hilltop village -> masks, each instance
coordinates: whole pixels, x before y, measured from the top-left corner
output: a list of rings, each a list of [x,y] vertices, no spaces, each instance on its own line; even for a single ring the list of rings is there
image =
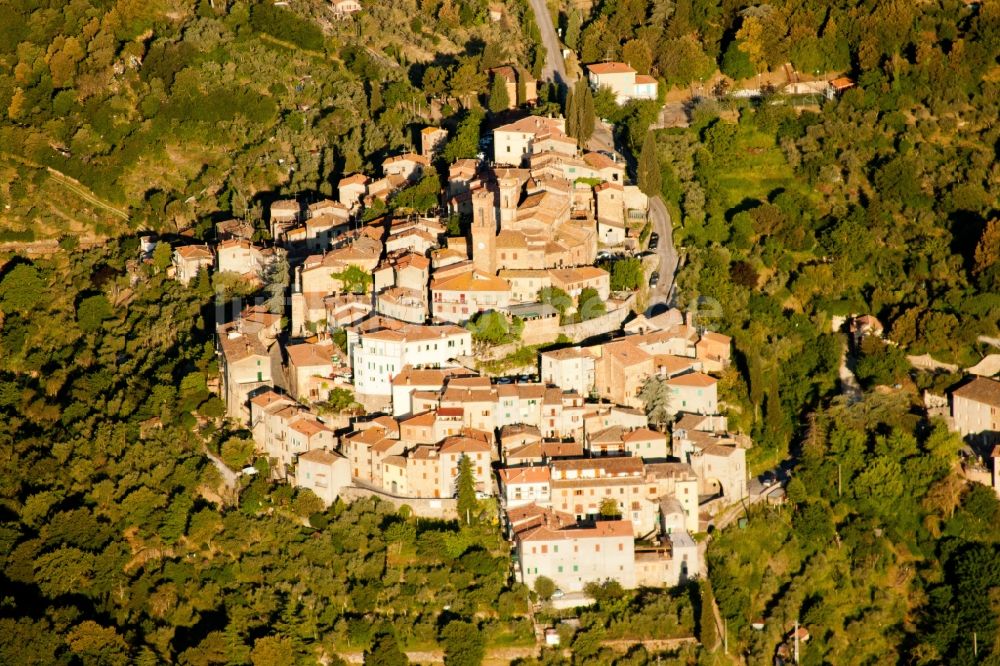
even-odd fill
[[[431,126],[420,132],[421,150],[385,158],[380,174],[350,174],[339,180],[337,200],[272,202],[267,219],[269,243],[254,242],[256,228],[242,220],[220,222],[216,244],[173,247],[173,275],[187,284],[208,270],[288,291],[288,299],[239,306],[216,328],[221,380],[228,415],[251,430],[258,452],[270,459],[272,478],[311,490],[327,504],[373,494],[431,517],[455,516],[461,469],[467,464],[479,499],[495,497],[525,584],[546,576],[565,594],[581,592],[588,582],[614,580],[626,587],[675,585],[705,571],[694,538],[718,507],[731,504],[747,494],[746,437],[729,432],[718,401],[718,376],[730,362],[730,339],[669,308],[648,317],[634,311],[657,266],[646,195],[628,179],[622,158],[611,151],[582,151],[561,117],[527,115],[496,127],[480,144],[493,153],[451,163],[435,214],[369,215],[395,193],[418,186],[449,133]],[[533,355],[505,365],[497,355],[508,348]],[[639,276],[630,284],[614,276],[621,261]],[[450,233],[449,220],[465,220],[461,234]]]

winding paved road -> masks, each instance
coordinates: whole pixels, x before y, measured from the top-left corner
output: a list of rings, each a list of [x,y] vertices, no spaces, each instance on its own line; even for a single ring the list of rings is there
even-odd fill
[[[542,72],[541,79],[550,80],[558,84],[567,85],[568,81],[565,70],[561,47],[552,19],[547,7],[545,0],[529,0],[541,36],[542,42],[546,50],[546,58]]]
[[[672,301],[672,293],[679,261],[679,257],[672,238],[672,225],[670,216],[661,198],[658,196],[650,199],[649,206],[649,215],[653,231],[659,235],[659,243],[656,252],[660,259],[658,271],[660,275],[659,284],[650,290],[649,311],[662,304],[669,305]]]

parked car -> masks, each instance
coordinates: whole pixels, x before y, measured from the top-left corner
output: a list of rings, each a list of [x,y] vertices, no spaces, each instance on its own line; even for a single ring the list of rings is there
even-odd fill
[[[649,281],[649,286],[654,287],[658,285],[659,279],[659,273],[654,271],[651,275]]]
[[[560,599],[564,597],[565,593],[560,589],[556,589],[553,593],[551,598],[554,599]]]
[[[650,250],[654,250],[658,248],[659,239],[656,237],[651,237],[648,244],[648,249]]]

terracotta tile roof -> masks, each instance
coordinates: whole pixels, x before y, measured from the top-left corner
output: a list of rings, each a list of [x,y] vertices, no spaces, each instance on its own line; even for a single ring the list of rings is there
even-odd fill
[[[519,383],[514,385],[516,387],[518,394],[519,400],[527,400],[534,399],[539,400],[545,397],[547,388],[545,385],[538,383]]]
[[[481,292],[510,292],[510,286],[505,280],[474,269],[474,270],[440,279],[432,279],[431,289],[436,291]]]
[[[313,416],[304,414],[297,418],[290,423],[289,427],[309,437],[322,432],[332,432],[332,430],[317,420]]]
[[[490,452],[491,449],[490,444],[481,440],[463,436],[445,438],[439,448],[441,454],[464,453],[473,453]]]
[[[640,474],[644,468],[642,459],[635,457],[606,457],[575,460],[558,460],[551,463],[553,471],[562,471],[603,470],[605,476],[629,476]],[[572,481],[580,481],[579,477]]]
[[[406,458],[400,455],[391,455],[386,457],[382,460],[382,464],[401,468],[406,468]]]
[[[406,365],[392,380],[392,386],[419,386],[442,387],[450,376],[457,374],[462,374],[470,372],[462,368],[440,369],[414,369],[411,365]]]
[[[380,427],[372,427],[367,429],[354,432],[346,436],[346,440],[350,442],[365,445],[369,447],[381,441],[385,438],[386,432],[384,428]]]
[[[227,362],[234,363],[255,356],[268,358],[268,349],[263,343],[258,336],[245,333],[238,333],[235,321],[220,328],[218,334],[219,344]]]
[[[626,367],[637,365],[650,361],[652,357],[647,353],[635,345],[628,341],[614,342],[603,345],[603,354],[611,356],[620,364]]]
[[[731,337],[716,332],[706,331],[701,336],[701,340],[705,340],[717,343],[729,345],[732,341]]]
[[[611,443],[616,443],[623,440],[624,429],[620,426],[614,425],[590,434],[588,438],[592,444]]]
[[[411,161],[426,166],[430,163],[428,158],[412,152],[408,152],[401,155],[390,157],[383,161],[383,166],[405,161]]]
[[[690,369],[699,363],[697,359],[686,357],[667,354],[654,354],[654,367],[658,370],[662,369],[667,375],[675,375]]]
[[[346,461],[346,458],[338,453],[322,449],[314,449],[298,455],[298,460],[312,462],[327,465],[332,465],[340,461]]]
[[[670,478],[692,480],[696,480],[697,476],[691,466],[687,463],[673,462],[667,462],[663,463],[647,463],[645,466],[646,472],[656,478]]]
[[[503,126],[495,128],[494,132],[515,132],[536,134],[543,131],[554,131],[562,132],[563,121],[560,119],[537,116],[528,116]]]
[[[399,422],[394,418],[388,415],[380,415],[369,422],[375,424],[381,427],[385,428],[387,432],[398,434],[399,430]]]
[[[586,152],[583,156],[583,161],[588,165],[596,169],[615,168],[623,170],[623,167],[601,153],[593,152]]]
[[[702,454],[720,457],[729,457],[741,450],[738,446],[719,444],[710,444],[702,448]]]
[[[984,377],[976,377],[976,378],[952,392],[953,396],[996,407],[1000,407],[1000,381]]]
[[[334,352],[334,347],[329,345],[321,345],[306,343],[291,345],[286,348],[290,364],[299,367],[308,367],[332,365],[332,355]],[[336,353],[340,353],[340,349],[336,347]]]
[[[366,175],[358,173],[359,174],[354,174],[341,179],[338,183],[338,187],[344,187],[350,185],[364,185],[368,183],[369,179]]]
[[[704,430],[707,422],[711,431],[711,417],[702,415],[687,413],[683,413],[682,417],[672,425],[672,431],[685,430]]]
[[[665,441],[667,436],[663,433],[660,433],[647,428],[639,428],[635,430],[627,433],[622,438],[625,443],[639,441]]]
[[[700,387],[707,387],[715,385],[717,381],[716,379],[700,372],[694,372],[675,376],[666,380],[667,384],[673,386]]]
[[[218,244],[216,249],[220,250],[232,248],[239,248],[249,250],[255,246],[248,240],[241,238],[230,238]],[[187,246],[190,247],[199,247],[197,246]]]
[[[574,347],[570,347],[562,349],[542,352],[541,355],[547,358],[552,358],[560,361],[567,360],[585,358],[593,358],[594,356],[588,348]]]
[[[255,396],[250,399],[251,404],[265,408],[275,403],[283,401],[289,403],[293,402],[288,398],[279,394],[272,390],[268,390]]]
[[[501,428],[500,435],[501,439],[510,438],[514,438],[520,436],[531,436],[541,439],[541,434],[539,429],[535,426],[527,424],[514,424],[510,425],[506,425]]]
[[[657,79],[651,76],[647,75],[637,74],[635,78],[635,84],[644,84],[657,83]]]
[[[490,378],[477,375],[468,375],[466,376],[457,376],[449,379],[448,384],[450,388],[454,387],[473,388],[491,388],[491,383]]]
[[[209,260],[213,259],[213,255],[211,249],[208,245],[188,245],[175,248],[175,252],[181,257],[186,260],[191,260],[202,259]]]
[[[432,427],[436,421],[436,413],[433,411],[427,411],[411,416],[412,417],[400,421],[400,427]]]
[[[617,521],[601,521],[594,523],[593,527],[581,527],[573,526],[554,529],[548,526],[543,525],[518,533],[517,538],[521,541],[549,541],[587,539],[619,538],[632,537],[633,529],[631,521],[621,520]]]
[[[583,446],[576,442],[546,442],[534,442],[510,451],[507,455],[507,459],[535,459],[550,458],[548,459],[582,457],[584,453]]]
[[[581,267],[553,269],[548,271],[553,281],[557,281],[567,285],[573,283],[593,280],[598,279],[606,279],[610,280],[610,275],[606,270],[593,266],[581,266]]]
[[[450,325],[427,326],[416,324],[408,324],[395,330],[385,329],[362,334],[362,340],[377,340],[411,342],[440,339],[458,335],[471,335],[467,330],[457,326]]]
[[[535,467],[503,468],[499,470],[499,476],[504,485],[548,483],[550,479],[550,469],[546,466],[537,466]]]
[[[518,532],[533,528],[545,523],[556,527],[575,524],[575,517],[567,513],[559,512],[532,503],[507,510],[507,517],[513,528]]]
[[[586,65],[586,68],[591,72],[598,75],[607,74],[612,74],[633,72],[637,71],[627,64],[620,62],[605,62]]]
[[[501,76],[507,81],[511,83],[516,83],[516,73],[512,66],[506,65],[505,66],[495,67],[489,70],[491,72],[495,75]]]

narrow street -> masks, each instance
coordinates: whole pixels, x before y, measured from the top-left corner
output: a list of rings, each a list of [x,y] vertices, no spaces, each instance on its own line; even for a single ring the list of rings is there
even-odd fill
[[[663,305],[669,306],[673,301],[672,294],[679,261],[679,256],[672,237],[672,224],[670,216],[662,199],[658,196],[650,199],[649,206],[649,218],[652,224],[652,229],[659,237],[658,247],[655,251],[659,257],[659,282],[656,287],[650,289],[650,298],[648,310],[653,315],[653,309]]]
[[[549,80],[557,84],[568,85],[560,42],[556,33],[553,21],[546,4],[545,0],[529,0],[541,36],[542,42],[546,50],[546,57],[541,77],[542,80]]]
[[[648,215],[652,225],[652,229],[660,238],[655,252],[659,258],[658,270],[660,277],[657,286],[649,289],[649,303],[646,312],[651,315],[657,314],[673,302],[672,294],[679,262],[679,255],[673,241],[671,217],[661,197],[650,198]],[[586,146],[587,150],[615,153],[620,161],[627,158],[616,148],[612,128],[604,122],[598,121],[595,125],[595,129]]]

